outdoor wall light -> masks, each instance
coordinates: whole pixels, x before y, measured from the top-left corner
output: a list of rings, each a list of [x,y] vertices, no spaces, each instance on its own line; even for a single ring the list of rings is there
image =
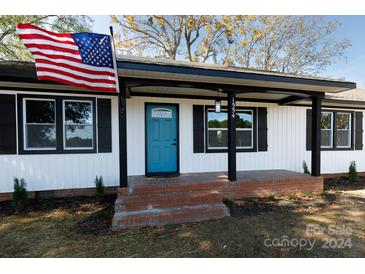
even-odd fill
[[[215,103],[215,111],[216,113],[220,113],[221,111],[221,100],[216,100]]]

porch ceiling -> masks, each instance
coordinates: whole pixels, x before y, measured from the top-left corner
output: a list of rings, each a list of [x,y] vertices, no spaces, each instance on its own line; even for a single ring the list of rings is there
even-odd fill
[[[322,101],[322,107],[327,108],[351,109],[365,109],[365,101],[353,100],[334,99],[330,97],[326,96]],[[291,105],[298,106],[306,106],[311,107],[311,101],[309,100],[299,100],[295,102]]]
[[[218,91],[214,91],[207,89],[188,88],[180,87],[153,86],[147,87],[144,86],[140,87],[134,87],[130,88],[131,96],[160,96],[185,98],[198,98],[207,99],[211,98],[212,100],[217,99],[227,100],[227,94]],[[248,92],[246,93],[239,93],[236,98],[239,100],[243,100],[245,99],[253,101],[266,101],[279,102],[279,100],[289,97],[287,94],[271,93]]]

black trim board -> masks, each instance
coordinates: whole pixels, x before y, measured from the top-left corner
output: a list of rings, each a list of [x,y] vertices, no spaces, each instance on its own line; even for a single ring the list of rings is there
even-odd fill
[[[323,79],[312,79],[297,77],[293,77],[269,74],[265,74],[252,72],[246,72],[232,71],[213,69],[196,68],[183,66],[167,65],[155,64],[138,62],[134,61],[129,61],[117,60],[117,65],[118,69],[136,70],[145,71],[149,71],[169,73],[183,74],[204,76],[219,77],[241,79],[246,79],[260,81],[265,81],[296,84],[313,85],[342,88],[345,89],[351,89],[356,88],[356,83],[351,82],[333,81]]]
[[[180,173],[180,120],[179,122],[180,117],[180,113],[179,104],[173,103],[148,102],[144,102],[144,117],[145,133],[144,137],[145,141],[145,175],[148,176],[154,176],[173,175],[179,175]],[[177,168],[176,172],[157,172],[151,173],[147,172],[147,105],[157,105],[176,106],[176,143],[177,151],[176,149],[177,164]]]
[[[126,98],[119,93],[118,100],[118,117],[119,133],[118,131],[119,137],[119,186],[122,188],[128,186],[128,160],[127,155],[128,151],[127,144],[127,113]],[[125,90],[125,86],[122,84],[120,84],[120,89],[121,91]]]
[[[21,155],[53,154],[85,154],[96,153],[97,142],[96,135],[96,97],[86,97],[64,96],[37,95],[25,94],[17,94],[18,118],[18,154]],[[56,100],[56,136],[57,144],[55,150],[25,150],[24,146],[23,115],[23,98],[40,99],[52,99]],[[92,101],[93,109],[93,149],[63,149],[63,136],[64,132],[63,125],[63,112],[62,101],[65,100],[77,100]]]
[[[175,64],[166,64],[150,63],[154,60],[151,57],[151,61],[146,62],[135,60],[116,60],[117,68],[132,70],[139,70],[160,72],[184,74],[218,77],[241,79],[248,79],[260,81],[264,81],[288,83],[299,84],[313,85],[351,89],[356,88],[356,83],[324,79],[317,79],[284,75],[280,75],[268,72],[264,73],[257,71],[238,71],[219,69],[194,67],[187,65]],[[27,82],[39,82],[36,77],[36,73],[35,64],[32,62],[5,62],[5,61],[0,64],[0,79],[17,79],[14,81],[19,82],[19,79],[23,79]],[[55,83],[51,81],[41,81],[44,83]]]
[[[1,89],[7,90],[28,92],[45,93],[52,93],[57,94],[64,93],[71,96],[88,95],[93,96],[97,95],[110,96],[115,97],[113,96],[118,96],[118,93],[90,91],[71,90],[65,89],[52,89],[46,88],[46,89],[41,87],[39,88],[34,87],[34,88],[29,87],[23,88],[25,87],[14,87],[4,86],[0,85],[0,92],[1,94]],[[38,80],[37,84],[51,84],[56,86],[58,84],[52,83],[44,83]],[[28,83],[23,81],[19,81],[19,79],[14,79],[13,82],[15,82]],[[0,80],[1,82],[1,77]],[[61,96],[63,95],[58,95]]]

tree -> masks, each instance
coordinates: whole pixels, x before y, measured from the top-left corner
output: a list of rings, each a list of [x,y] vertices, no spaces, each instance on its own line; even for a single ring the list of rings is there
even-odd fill
[[[270,70],[300,74],[315,74],[323,70],[339,58],[344,58],[344,51],[352,44],[346,39],[336,39],[333,34],[340,24],[335,20],[328,20],[320,16],[112,16],[112,23],[117,24],[117,47],[123,54],[143,55],[173,59],[186,59],[192,61],[217,63],[266,70]]]
[[[286,73],[287,72],[297,74],[317,74],[338,59],[344,57],[345,49],[352,45],[348,39],[336,40],[333,35],[339,25],[336,20],[326,20],[321,16],[256,16],[254,20],[250,21],[244,25],[244,38],[240,39],[236,37],[234,51],[232,55],[233,63],[237,64],[244,67],[278,71]]]
[[[119,25],[119,35],[117,35],[117,40],[116,47],[120,49],[122,53],[136,55],[147,55],[175,60],[182,58],[192,61],[196,61],[205,62],[210,61],[217,62],[218,53],[218,49],[224,45],[233,29],[234,17],[230,16],[159,16],[111,16],[112,23]]]
[[[53,31],[62,32],[75,32],[90,31],[92,20],[89,16],[67,16],[49,15],[37,16],[39,15],[31,16],[11,16],[5,15],[0,17],[0,60],[32,60],[31,54],[26,49],[16,33],[16,25],[20,23],[30,23]]]

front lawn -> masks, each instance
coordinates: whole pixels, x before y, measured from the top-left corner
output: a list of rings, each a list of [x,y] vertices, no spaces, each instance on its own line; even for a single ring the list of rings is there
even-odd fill
[[[230,205],[236,209],[234,216],[217,221],[180,225],[169,225],[162,227],[116,232],[110,231],[110,223],[113,213],[114,197],[109,197],[104,204],[95,203],[92,198],[41,200],[32,203],[26,212],[14,214],[13,210],[5,203],[0,203],[0,257],[365,257],[365,190],[343,192],[333,191],[321,196],[308,193],[278,201],[274,197],[264,201],[258,200],[240,201]],[[308,224],[325,229],[324,233],[308,236],[305,229]],[[334,225],[334,228],[346,228],[351,230],[349,234],[339,235],[340,230],[336,230],[337,235],[329,236],[328,225]],[[276,246],[276,239],[289,239],[291,246]],[[300,241],[307,244],[308,239],[315,243],[310,251],[307,246],[300,248],[296,243]],[[341,245],[342,239],[347,241],[345,246]],[[326,248],[329,238],[334,238]]]

